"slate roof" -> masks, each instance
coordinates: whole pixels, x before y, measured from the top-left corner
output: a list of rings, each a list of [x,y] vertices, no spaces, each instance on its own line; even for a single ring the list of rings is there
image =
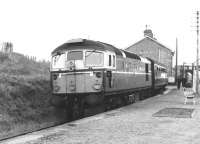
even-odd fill
[[[144,38],[132,45],[125,49],[125,50],[129,50],[127,49],[131,48],[136,45],[140,43],[146,39],[150,40],[155,43],[159,45],[164,48],[165,48],[171,52],[173,56],[173,51],[166,46],[161,43],[155,39],[148,36],[144,36],[146,37]]]

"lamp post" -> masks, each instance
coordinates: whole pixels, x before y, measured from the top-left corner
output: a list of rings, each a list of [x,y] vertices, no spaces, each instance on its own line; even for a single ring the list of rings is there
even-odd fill
[[[178,77],[177,79],[178,76],[178,67],[177,69],[178,63],[178,39],[176,37],[176,63],[175,76],[175,83],[177,86],[178,82],[177,83]]]
[[[185,66],[186,62],[183,62],[183,73],[182,78],[184,78],[185,72]]]

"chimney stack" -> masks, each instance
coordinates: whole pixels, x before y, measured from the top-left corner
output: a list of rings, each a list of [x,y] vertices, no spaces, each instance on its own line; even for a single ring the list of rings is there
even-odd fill
[[[153,38],[153,34],[151,29],[148,29],[144,30],[144,36],[146,37],[147,36]]]

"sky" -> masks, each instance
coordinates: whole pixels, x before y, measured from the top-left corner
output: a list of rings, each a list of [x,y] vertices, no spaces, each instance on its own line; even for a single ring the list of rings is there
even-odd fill
[[[57,47],[70,39],[79,38],[84,38],[108,43],[113,45],[120,49],[124,49],[144,38],[143,32],[146,24],[151,29],[156,39],[174,52],[176,48],[176,37],[178,40],[178,49],[179,51],[178,64],[183,64],[183,62],[190,63],[194,62],[196,58],[196,27],[196,11],[200,9],[200,0],[167,0],[163,1],[159,0],[83,0],[0,0],[0,16],[1,20],[0,27],[0,43],[7,41],[13,43],[14,51],[31,56],[35,56],[39,59],[51,60],[50,59],[51,52]]]

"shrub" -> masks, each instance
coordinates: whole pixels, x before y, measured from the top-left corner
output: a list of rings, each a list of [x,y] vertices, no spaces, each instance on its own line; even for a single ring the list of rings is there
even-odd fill
[[[8,54],[7,54],[0,52],[0,62],[2,63],[7,60],[9,60]]]
[[[3,111],[11,115],[17,119],[21,116],[22,119],[28,117],[28,115],[33,115],[39,112],[43,112],[42,109],[46,109],[49,106],[50,92],[51,91],[49,82],[49,63],[44,61],[40,62],[35,62],[37,61],[27,59],[26,57],[20,54],[14,53],[10,56],[0,53],[0,63],[1,61],[0,68],[0,111]]]

